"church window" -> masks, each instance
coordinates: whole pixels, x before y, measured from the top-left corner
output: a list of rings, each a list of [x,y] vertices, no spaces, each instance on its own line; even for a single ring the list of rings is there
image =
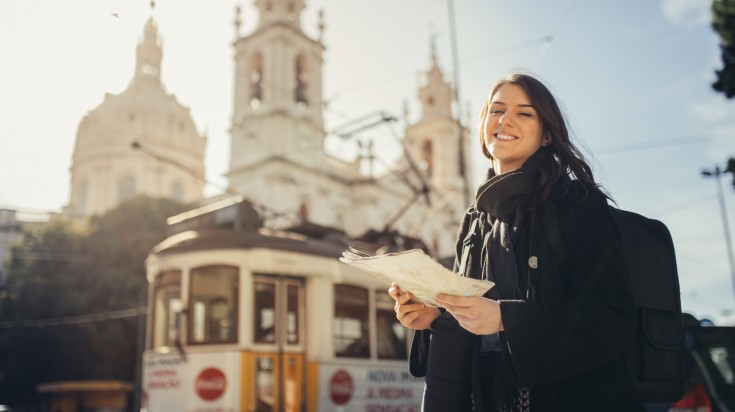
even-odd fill
[[[433,146],[431,140],[425,140],[421,146],[421,160],[420,164],[424,171],[430,176],[432,175],[433,171]]]
[[[184,192],[183,185],[179,182],[174,182],[171,188],[171,198],[176,201],[179,202],[183,202]]]
[[[88,183],[86,180],[82,180],[79,185],[78,197],[77,202],[77,214],[80,216],[84,215],[86,211],[88,199]]]
[[[307,94],[308,89],[307,68],[306,60],[304,55],[300,55],[296,58],[295,65],[295,101],[299,106],[304,107],[308,105]]]
[[[250,99],[252,108],[259,108],[263,98],[263,59],[261,54],[259,53],[253,56],[251,63],[250,86],[251,94]]]
[[[135,179],[131,176],[125,176],[120,179],[118,186],[118,201],[121,202],[134,196],[135,194]]]
[[[294,1],[292,1],[288,3],[288,17],[290,20],[294,20],[296,16],[295,13],[295,6],[293,2]]]
[[[301,221],[307,221],[309,216],[309,209],[307,205],[306,201],[303,201],[300,206],[299,209],[298,214]]]
[[[141,72],[142,74],[147,76],[154,77],[158,76],[158,70],[155,66],[155,65],[147,63],[143,63],[141,68]]]

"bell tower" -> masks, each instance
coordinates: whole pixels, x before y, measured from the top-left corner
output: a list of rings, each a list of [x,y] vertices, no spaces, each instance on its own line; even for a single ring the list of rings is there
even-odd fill
[[[446,80],[438,64],[435,48],[432,44],[431,65],[427,72],[425,83],[417,91],[421,102],[421,117],[417,122],[407,127],[405,139],[407,148],[433,186],[441,195],[446,196],[456,192],[457,203],[460,213],[465,207],[462,194],[465,189],[465,181],[471,181],[469,174],[469,131],[460,125],[452,112],[454,93],[453,86]]]
[[[235,62],[234,105],[231,131],[231,146],[229,178],[231,188],[236,189],[240,186],[239,181],[247,178],[244,173],[252,166],[274,158],[283,159],[312,168],[320,169],[324,167],[325,154],[323,144],[325,133],[323,127],[322,111],[323,17],[320,11],[318,27],[319,39],[312,39],[302,31],[300,19],[304,4],[304,0],[254,0],[259,13],[259,19],[256,30],[245,37],[239,34],[242,19],[239,7],[236,12],[235,25]]]

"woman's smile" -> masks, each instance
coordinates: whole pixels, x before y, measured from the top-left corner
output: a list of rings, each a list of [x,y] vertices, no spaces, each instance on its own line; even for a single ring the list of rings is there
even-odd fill
[[[505,134],[496,133],[494,136],[497,140],[502,141],[510,141],[518,139],[516,136]]]

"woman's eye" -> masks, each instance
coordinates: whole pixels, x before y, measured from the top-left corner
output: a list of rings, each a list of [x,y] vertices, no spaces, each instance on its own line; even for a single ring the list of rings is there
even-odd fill
[[[520,112],[519,115],[522,116],[528,117],[532,117],[533,115],[532,113],[524,112]]]
[[[494,109],[490,111],[490,114],[493,115],[498,115],[503,113],[503,111],[502,110]]]

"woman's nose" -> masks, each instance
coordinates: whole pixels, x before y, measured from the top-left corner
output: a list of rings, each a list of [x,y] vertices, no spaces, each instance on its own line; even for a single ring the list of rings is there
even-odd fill
[[[508,113],[506,112],[500,116],[499,121],[500,124],[506,126],[510,126],[514,123],[513,122]]]

